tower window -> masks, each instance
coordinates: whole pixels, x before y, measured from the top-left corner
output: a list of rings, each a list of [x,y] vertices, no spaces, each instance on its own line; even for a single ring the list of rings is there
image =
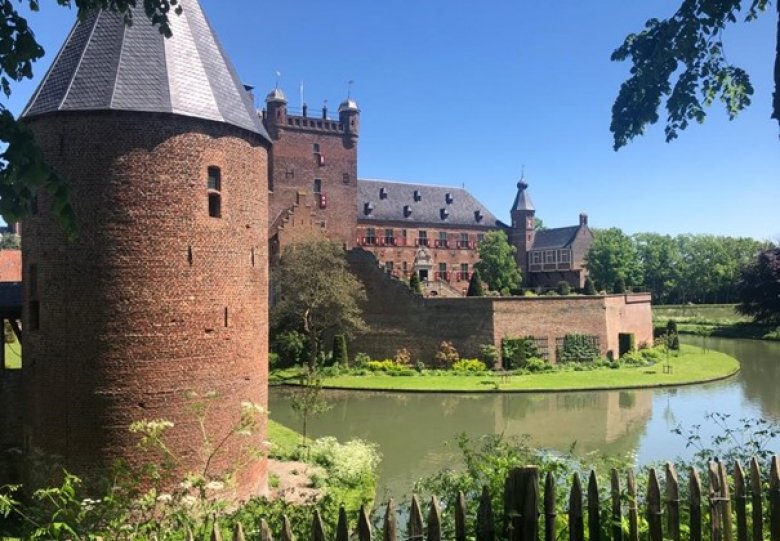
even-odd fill
[[[318,154],[321,152],[321,148],[319,143],[313,143],[313,153]]]
[[[221,218],[221,169],[213,166],[208,168],[208,177],[207,181],[208,197],[208,206],[209,216],[215,218]]]
[[[315,179],[313,188],[315,194],[320,194],[322,191],[322,180],[320,179]]]
[[[345,184],[349,184],[350,182],[350,174],[348,173],[344,173],[342,177],[343,183]]]

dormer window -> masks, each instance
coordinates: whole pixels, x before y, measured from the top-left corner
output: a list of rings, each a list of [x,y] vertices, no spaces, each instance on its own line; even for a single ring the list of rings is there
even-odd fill
[[[385,187],[381,187],[379,191],[379,196],[381,200],[387,199],[388,195],[388,192],[386,188]]]
[[[454,198],[452,194],[448,192],[448,193],[445,194],[445,201],[448,205],[453,203],[454,202]]]
[[[367,216],[371,214],[373,212],[374,208],[373,204],[367,201],[364,205],[364,214]]]
[[[411,217],[412,211],[410,205],[405,205],[403,208],[403,213],[405,218],[408,218],[410,215]]]
[[[449,215],[449,211],[445,208],[441,208],[440,211],[440,216],[441,220],[445,220],[447,219]]]
[[[221,218],[221,171],[219,167],[211,166],[208,170],[207,188],[208,194],[208,208],[209,216],[215,218]]]
[[[413,195],[414,201],[417,202],[421,201],[422,197],[420,190],[414,190]]]
[[[476,210],[474,213],[474,217],[476,222],[478,222],[478,223],[482,221],[484,217],[481,211],[480,210]]]

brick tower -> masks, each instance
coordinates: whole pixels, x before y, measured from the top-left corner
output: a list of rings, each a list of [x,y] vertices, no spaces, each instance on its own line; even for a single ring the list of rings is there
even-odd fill
[[[360,111],[356,102],[350,98],[340,104],[337,119],[331,116],[325,105],[319,113],[312,116],[305,105],[298,111],[292,111],[283,92],[277,88],[267,95],[264,116],[264,123],[274,142],[269,169],[269,234],[272,257],[280,252],[286,244],[293,243],[303,237],[321,233],[330,239],[351,248],[356,241],[357,167],[357,145],[359,134]]]
[[[174,422],[167,441],[181,460],[179,473],[204,470],[205,457],[194,406],[207,402],[206,430],[212,441],[219,441],[238,423],[242,401],[267,405],[267,167],[270,139],[197,0],[180,0],[185,13],[171,16],[173,37],[165,40],[153,26],[140,20],[128,28],[118,15],[98,11],[75,26],[23,115],[51,164],[72,186],[71,200],[77,215],[78,237],[70,242],[57,223],[48,194],[40,194],[37,213],[24,221],[24,311],[25,447],[60,457],[69,471],[88,475],[120,458],[135,464],[149,459],[136,450],[137,437],[127,430],[133,421],[163,419]],[[266,462],[249,454],[260,447],[265,430],[264,419],[260,431],[249,438],[230,439],[213,459],[209,473],[234,472],[234,497],[244,498],[265,487]]]
[[[535,209],[527,190],[528,186],[523,175],[517,185],[518,191],[511,210],[511,226],[509,242],[517,248],[516,259],[518,266],[521,270],[525,284],[530,283],[529,278],[528,253],[534,242],[535,232]]]

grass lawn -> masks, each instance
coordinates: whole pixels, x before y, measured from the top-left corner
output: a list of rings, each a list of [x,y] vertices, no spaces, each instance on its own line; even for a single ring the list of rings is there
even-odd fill
[[[21,345],[17,342],[11,344],[5,344],[5,367],[8,369],[21,369],[21,359],[20,355],[21,351]]]
[[[271,442],[272,446],[270,452],[271,458],[288,459],[293,455],[293,453],[302,442],[302,438],[301,434],[275,421],[268,419],[267,432],[267,440]]]
[[[664,328],[670,319],[674,319],[678,325],[678,332],[682,334],[693,334],[734,338],[780,340],[780,327],[771,326],[754,323],[751,318],[737,313],[733,304],[722,305],[670,305],[653,307],[653,321],[655,326]]]
[[[739,362],[731,356],[711,350],[705,351],[695,346],[683,345],[679,356],[671,358],[672,374],[663,373],[665,361],[649,367],[622,367],[618,369],[602,369],[586,371],[566,371],[512,376],[503,381],[497,376],[422,375],[412,376],[391,376],[383,374],[363,376],[340,376],[323,379],[323,387],[374,390],[449,392],[488,392],[581,390],[613,388],[634,388],[675,385],[715,380],[732,375],[739,370]]]

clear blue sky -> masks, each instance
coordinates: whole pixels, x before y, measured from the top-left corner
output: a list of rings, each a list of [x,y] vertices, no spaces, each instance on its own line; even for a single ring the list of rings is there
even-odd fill
[[[507,219],[523,163],[538,216],[549,226],[571,225],[584,210],[595,227],[617,226],[627,232],[710,233],[780,239],[780,146],[777,121],[769,120],[776,18],[774,7],[757,22],[736,25],[725,34],[727,59],[747,69],[756,87],[753,106],[731,123],[720,109],[711,109],[706,123],[689,128],[673,144],[665,144],[661,124],[620,152],[614,153],[609,128],[611,105],[630,66],[608,60],[628,32],[638,31],[649,17],[669,16],[680,2],[659,0],[586,2],[569,0],[555,2],[432,0],[367,0],[271,2],[262,0],[201,0],[242,78],[262,95],[273,87],[277,69],[292,106],[299,107],[298,86],[304,80],[306,101],[316,111],[327,98],[332,109],[346,96],[348,80],[355,80],[353,94],[363,111],[358,163],[360,176],[467,187],[501,219]],[[59,47],[74,19],[74,13],[43,1],[42,11],[30,20],[48,54],[35,68],[35,82],[16,85],[9,107],[19,113]]]

